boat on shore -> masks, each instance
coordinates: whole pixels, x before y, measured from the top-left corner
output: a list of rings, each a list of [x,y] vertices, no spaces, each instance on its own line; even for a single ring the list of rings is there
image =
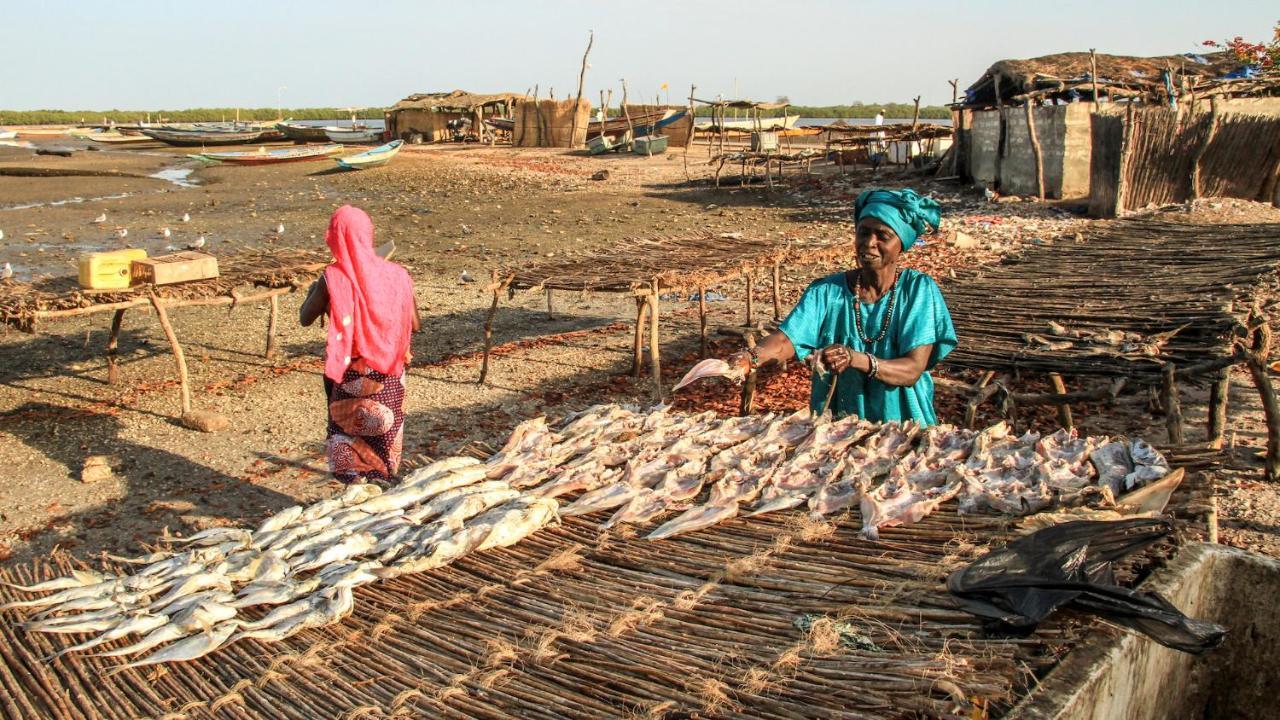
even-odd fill
[[[312,126],[297,124],[287,120],[275,124],[275,129],[283,134],[285,138],[299,143],[316,142],[329,142],[326,132],[326,128],[321,126]]]
[[[661,109],[645,113],[638,113],[633,115],[608,118],[603,121],[594,121],[589,123],[587,129],[587,139],[602,135],[609,136],[619,136],[631,131],[637,135],[648,133],[653,126],[675,112]]]
[[[334,158],[338,166],[343,169],[358,170],[382,166],[386,164],[398,154],[404,144],[404,140],[395,140],[384,145],[358,154],[345,157]]]
[[[381,142],[384,134],[383,129],[364,127],[340,127],[331,126],[323,128],[327,139],[333,142],[348,144],[371,144]]]
[[[260,140],[264,133],[260,130],[237,131],[194,127],[190,129],[162,128],[147,128],[142,130],[143,136],[175,146],[199,146],[249,144]]]
[[[0,130],[0,140],[6,140],[15,139],[17,135],[17,132],[12,130]]]
[[[154,142],[154,140],[141,134],[128,134],[108,131],[106,132],[91,133],[81,136],[85,139],[95,142],[113,144],[143,143]]]
[[[271,149],[261,146],[255,151],[242,151],[208,152],[191,156],[206,162],[242,165],[260,165],[319,160],[341,150],[341,146],[334,144],[328,145],[312,145],[301,147],[286,147]]]
[[[758,127],[755,119],[749,118],[726,120],[719,122],[702,122],[695,125],[695,130],[707,132],[726,131],[739,132],[770,131],[789,130],[794,128],[802,116],[796,115],[789,115],[782,117],[760,118]]]

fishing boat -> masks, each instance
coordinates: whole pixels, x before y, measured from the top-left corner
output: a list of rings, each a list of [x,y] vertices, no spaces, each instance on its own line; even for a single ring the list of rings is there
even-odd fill
[[[264,133],[259,130],[240,131],[200,128],[185,129],[163,128],[152,128],[141,130],[144,136],[175,146],[199,146],[248,144],[258,141]]]
[[[255,151],[208,152],[191,156],[197,159],[209,162],[243,165],[259,165],[306,161],[323,159],[333,153],[341,150],[341,146],[334,144],[329,145],[297,147],[286,147],[269,150],[264,146]]]
[[[324,127],[325,136],[332,142],[348,144],[368,144],[380,142],[385,132],[381,129],[365,127]]]
[[[335,159],[338,166],[343,169],[356,170],[382,166],[386,164],[397,155],[403,145],[403,140],[395,140],[382,146],[354,155]]]
[[[760,118],[758,127],[755,119],[749,118],[726,120],[719,122],[705,122],[696,124],[695,128],[700,131],[715,131],[722,130],[742,132],[789,130],[794,128],[800,117],[799,115],[788,115],[784,117],[766,118]]]
[[[275,124],[275,128],[283,134],[285,138],[301,143],[310,142],[329,142],[325,127],[302,125],[287,120]]]
[[[672,111],[661,109],[645,113],[639,113],[629,116],[620,116],[606,119],[602,122],[598,121],[589,122],[587,130],[587,138],[603,135],[610,136],[622,135],[630,130],[637,134],[646,134],[652,126],[667,117]]]
[[[89,134],[83,136],[87,139],[95,142],[113,144],[142,143],[154,142],[154,140],[141,134],[128,134],[109,131]]]
[[[15,139],[17,135],[17,132],[12,130],[0,130],[0,140],[4,140]]]
[[[494,117],[484,118],[484,123],[496,131],[513,132],[514,130],[515,122],[513,118]]]

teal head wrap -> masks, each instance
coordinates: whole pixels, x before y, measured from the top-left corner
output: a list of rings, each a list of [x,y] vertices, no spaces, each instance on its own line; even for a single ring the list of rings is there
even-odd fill
[[[941,219],[939,204],[931,198],[921,196],[911,189],[895,190],[876,189],[862,192],[855,201],[855,221],[859,221],[865,217],[874,217],[889,226],[899,236],[904,251],[909,249],[926,229],[937,230]]]

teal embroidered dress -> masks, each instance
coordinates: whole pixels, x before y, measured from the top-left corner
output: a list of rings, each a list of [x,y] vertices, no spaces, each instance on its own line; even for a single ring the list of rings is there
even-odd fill
[[[893,387],[850,368],[840,374],[830,410],[836,417],[851,414],[873,421],[898,421],[912,419],[922,424],[932,425],[938,422],[933,405],[933,383],[929,371],[957,345],[957,338],[949,312],[937,283],[929,275],[905,268],[898,279],[896,299],[888,331],[884,338],[868,347],[858,335],[853,312],[860,311],[863,329],[871,337],[878,335],[889,301],[890,293],[871,304],[859,302],[842,272],[817,280],[808,287],[797,305],[781,325],[781,330],[790,340],[800,360],[833,344],[843,344],[855,352],[868,352],[880,359],[894,359],[921,345],[934,345],[925,371],[913,386]],[[817,413],[827,398],[829,373],[824,379],[815,372],[811,392],[811,407]]]

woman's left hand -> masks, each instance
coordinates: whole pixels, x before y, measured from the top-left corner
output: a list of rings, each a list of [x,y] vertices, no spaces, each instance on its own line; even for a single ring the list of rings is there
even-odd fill
[[[826,348],[821,351],[822,359],[824,365],[831,370],[838,373],[853,367],[854,361],[854,353],[846,346],[839,344],[834,344]]]

